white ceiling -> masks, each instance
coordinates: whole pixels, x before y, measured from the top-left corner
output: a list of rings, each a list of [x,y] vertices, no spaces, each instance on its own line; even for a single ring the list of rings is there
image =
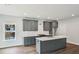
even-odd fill
[[[3,4],[5,5],[0,5],[0,14],[11,15],[15,16],[19,16],[23,17],[26,16],[31,17],[35,17],[39,16],[43,18],[51,17],[49,18],[53,19],[57,19],[55,18],[62,19],[69,17],[72,17],[72,14],[76,15],[75,16],[79,15],[79,4],[71,4],[73,5],[69,4],[63,4],[65,5],[61,4],[55,5],[57,4],[53,5],[55,4],[24,4],[26,5],[22,4],[15,4],[17,5],[13,4],[15,5],[9,4],[11,5],[7,4]]]

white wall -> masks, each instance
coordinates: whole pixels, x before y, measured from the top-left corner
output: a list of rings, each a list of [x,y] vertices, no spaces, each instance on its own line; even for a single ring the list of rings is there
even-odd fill
[[[23,33],[23,24],[22,19],[24,18],[19,18],[17,17],[4,15],[0,15],[0,48],[6,47],[19,45],[23,45],[24,44],[23,41],[24,41],[23,38],[28,36],[32,36],[40,34],[44,33],[42,34],[48,34],[48,32],[44,31],[43,30],[43,20],[39,20],[38,23],[38,31],[24,31]],[[9,23],[13,23],[17,26],[15,27],[16,31],[15,35],[16,33],[16,39],[14,40],[9,40],[5,41],[5,24],[11,24]]]
[[[75,18],[71,19],[63,20],[59,21],[59,28],[58,33],[59,35],[63,34],[67,36],[68,36],[68,37],[67,41],[71,43],[79,45],[79,18]]]
[[[23,44],[22,35],[21,37],[22,33],[22,23],[21,18],[20,18],[9,16],[0,15],[0,48],[5,47],[18,45],[22,45]],[[5,37],[5,24],[9,24],[7,23],[14,23],[16,26],[16,39],[14,40],[7,40],[6,42]]]

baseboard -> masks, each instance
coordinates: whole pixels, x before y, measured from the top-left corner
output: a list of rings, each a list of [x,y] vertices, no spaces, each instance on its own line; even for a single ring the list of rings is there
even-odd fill
[[[79,45],[79,43],[71,42],[67,42],[69,43],[77,45]]]
[[[0,49],[7,48],[14,47],[25,46],[23,45],[14,45],[10,46],[4,46],[0,47]]]

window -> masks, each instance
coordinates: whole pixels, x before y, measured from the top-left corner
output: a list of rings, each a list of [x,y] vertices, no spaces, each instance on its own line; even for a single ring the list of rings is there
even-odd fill
[[[5,24],[5,40],[8,40],[15,39],[15,24]]]

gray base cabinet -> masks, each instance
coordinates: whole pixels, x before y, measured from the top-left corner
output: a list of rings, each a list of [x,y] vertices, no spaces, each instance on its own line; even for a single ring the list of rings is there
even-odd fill
[[[36,40],[35,37],[24,37],[24,45],[31,45],[36,44]]]

